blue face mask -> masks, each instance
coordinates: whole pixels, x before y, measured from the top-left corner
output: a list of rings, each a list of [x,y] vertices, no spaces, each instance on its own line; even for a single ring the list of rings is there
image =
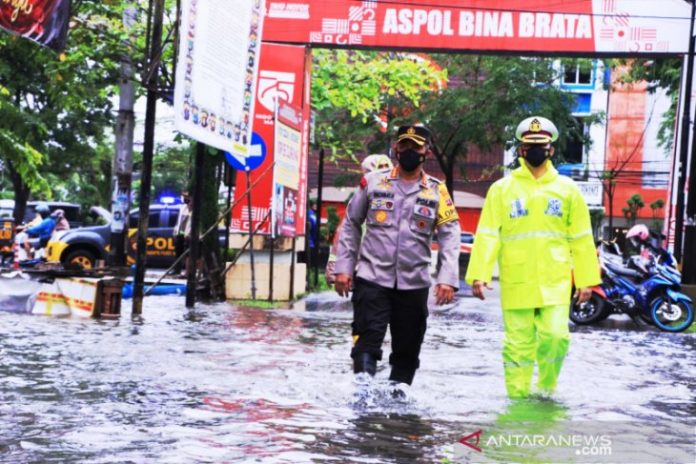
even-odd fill
[[[424,162],[425,158],[425,155],[417,152],[416,150],[410,149],[406,150],[398,153],[398,164],[402,167],[404,171],[409,172],[416,170],[420,164]]]

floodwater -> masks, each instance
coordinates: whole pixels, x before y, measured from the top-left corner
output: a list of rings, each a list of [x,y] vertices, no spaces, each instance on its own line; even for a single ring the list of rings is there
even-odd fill
[[[328,293],[312,296],[293,309],[269,310],[237,307],[230,304],[198,304],[193,312],[185,309],[183,297],[147,297],[142,321],[133,322],[127,301],[120,321],[61,319],[0,312],[0,463],[60,463],[335,462],[377,463],[488,462],[694,462],[695,334],[669,334],[637,327],[627,320],[609,320],[602,327],[573,328],[570,351],[560,379],[558,393],[552,398],[537,398],[511,403],[505,397],[500,350],[502,335],[499,300],[494,296],[484,302],[464,297],[451,307],[432,309],[417,378],[404,399],[392,398],[386,363],[382,361],[375,381],[366,385],[354,380],[349,359],[351,307],[346,301]],[[560,450],[539,441],[562,433],[603,438],[598,446],[581,448],[581,442]]]

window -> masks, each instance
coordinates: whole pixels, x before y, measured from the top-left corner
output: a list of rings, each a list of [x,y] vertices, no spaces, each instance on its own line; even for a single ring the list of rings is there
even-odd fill
[[[571,132],[567,142],[566,149],[564,154],[565,162],[575,164],[583,163],[584,143],[582,135],[584,135],[586,131],[584,120],[581,118],[575,118],[576,124],[577,132]]]
[[[574,59],[570,60],[562,60],[563,72],[562,84],[567,85],[588,85],[592,84],[593,65],[593,61],[589,59]]]
[[[156,228],[160,227],[160,210],[150,211],[149,215],[148,228]]]
[[[169,209],[168,227],[172,227],[172,228],[176,226],[179,213],[179,211],[174,209]]]

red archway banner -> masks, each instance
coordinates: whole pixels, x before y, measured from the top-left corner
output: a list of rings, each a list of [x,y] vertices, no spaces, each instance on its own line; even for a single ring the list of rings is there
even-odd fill
[[[0,0],[0,27],[14,34],[34,41],[55,50],[60,50],[64,47],[67,34],[71,0]]]
[[[551,53],[556,54],[568,53],[602,55],[642,54],[659,55],[682,54],[687,53],[691,6],[681,0],[559,0],[551,2],[544,0],[304,0],[282,1],[268,0],[264,41],[355,48],[387,48],[417,50],[448,50],[529,54]]]

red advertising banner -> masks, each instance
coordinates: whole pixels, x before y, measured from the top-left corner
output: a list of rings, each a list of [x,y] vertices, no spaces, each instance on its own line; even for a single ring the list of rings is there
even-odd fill
[[[0,27],[11,33],[31,40],[58,51],[64,48],[68,27],[70,12],[71,0],[0,0]]]
[[[277,113],[275,124],[275,140],[274,153],[275,161],[274,170],[273,225],[273,236],[293,237],[297,235],[298,215],[299,205],[305,201],[299,196],[300,176],[303,154],[302,131],[303,125],[301,108],[289,104],[282,100],[278,100]]]
[[[274,148],[275,138],[274,110],[276,100],[284,100],[297,107],[301,108],[304,120],[308,120],[309,104],[309,74],[305,68],[308,54],[305,47],[273,44],[263,42],[261,49],[258,77],[256,88],[256,105],[253,129],[262,139],[267,149],[267,154],[262,164],[250,173],[250,183],[254,186],[251,193],[252,203],[251,207],[252,227],[255,228],[261,224],[258,234],[271,235],[271,211],[273,195],[273,182],[275,158]],[[234,201],[238,203],[231,213],[231,230],[235,232],[248,233],[249,226],[246,196],[247,184],[246,173],[239,171],[236,178]],[[297,218],[297,235],[304,235],[306,211],[305,205],[307,174],[307,150],[308,126],[305,122],[302,134],[303,157],[301,157],[300,180],[298,187]]]
[[[268,0],[264,39],[272,42],[317,44],[327,46],[391,48],[432,50],[504,51],[523,54],[535,54],[541,52],[599,54],[685,54],[689,43],[690,5],[681,0],[561,0],[550,2],[546,0],[462,0],[446,2],[439,0],[385,0],[381,1],[309,0],[275,1]]]

